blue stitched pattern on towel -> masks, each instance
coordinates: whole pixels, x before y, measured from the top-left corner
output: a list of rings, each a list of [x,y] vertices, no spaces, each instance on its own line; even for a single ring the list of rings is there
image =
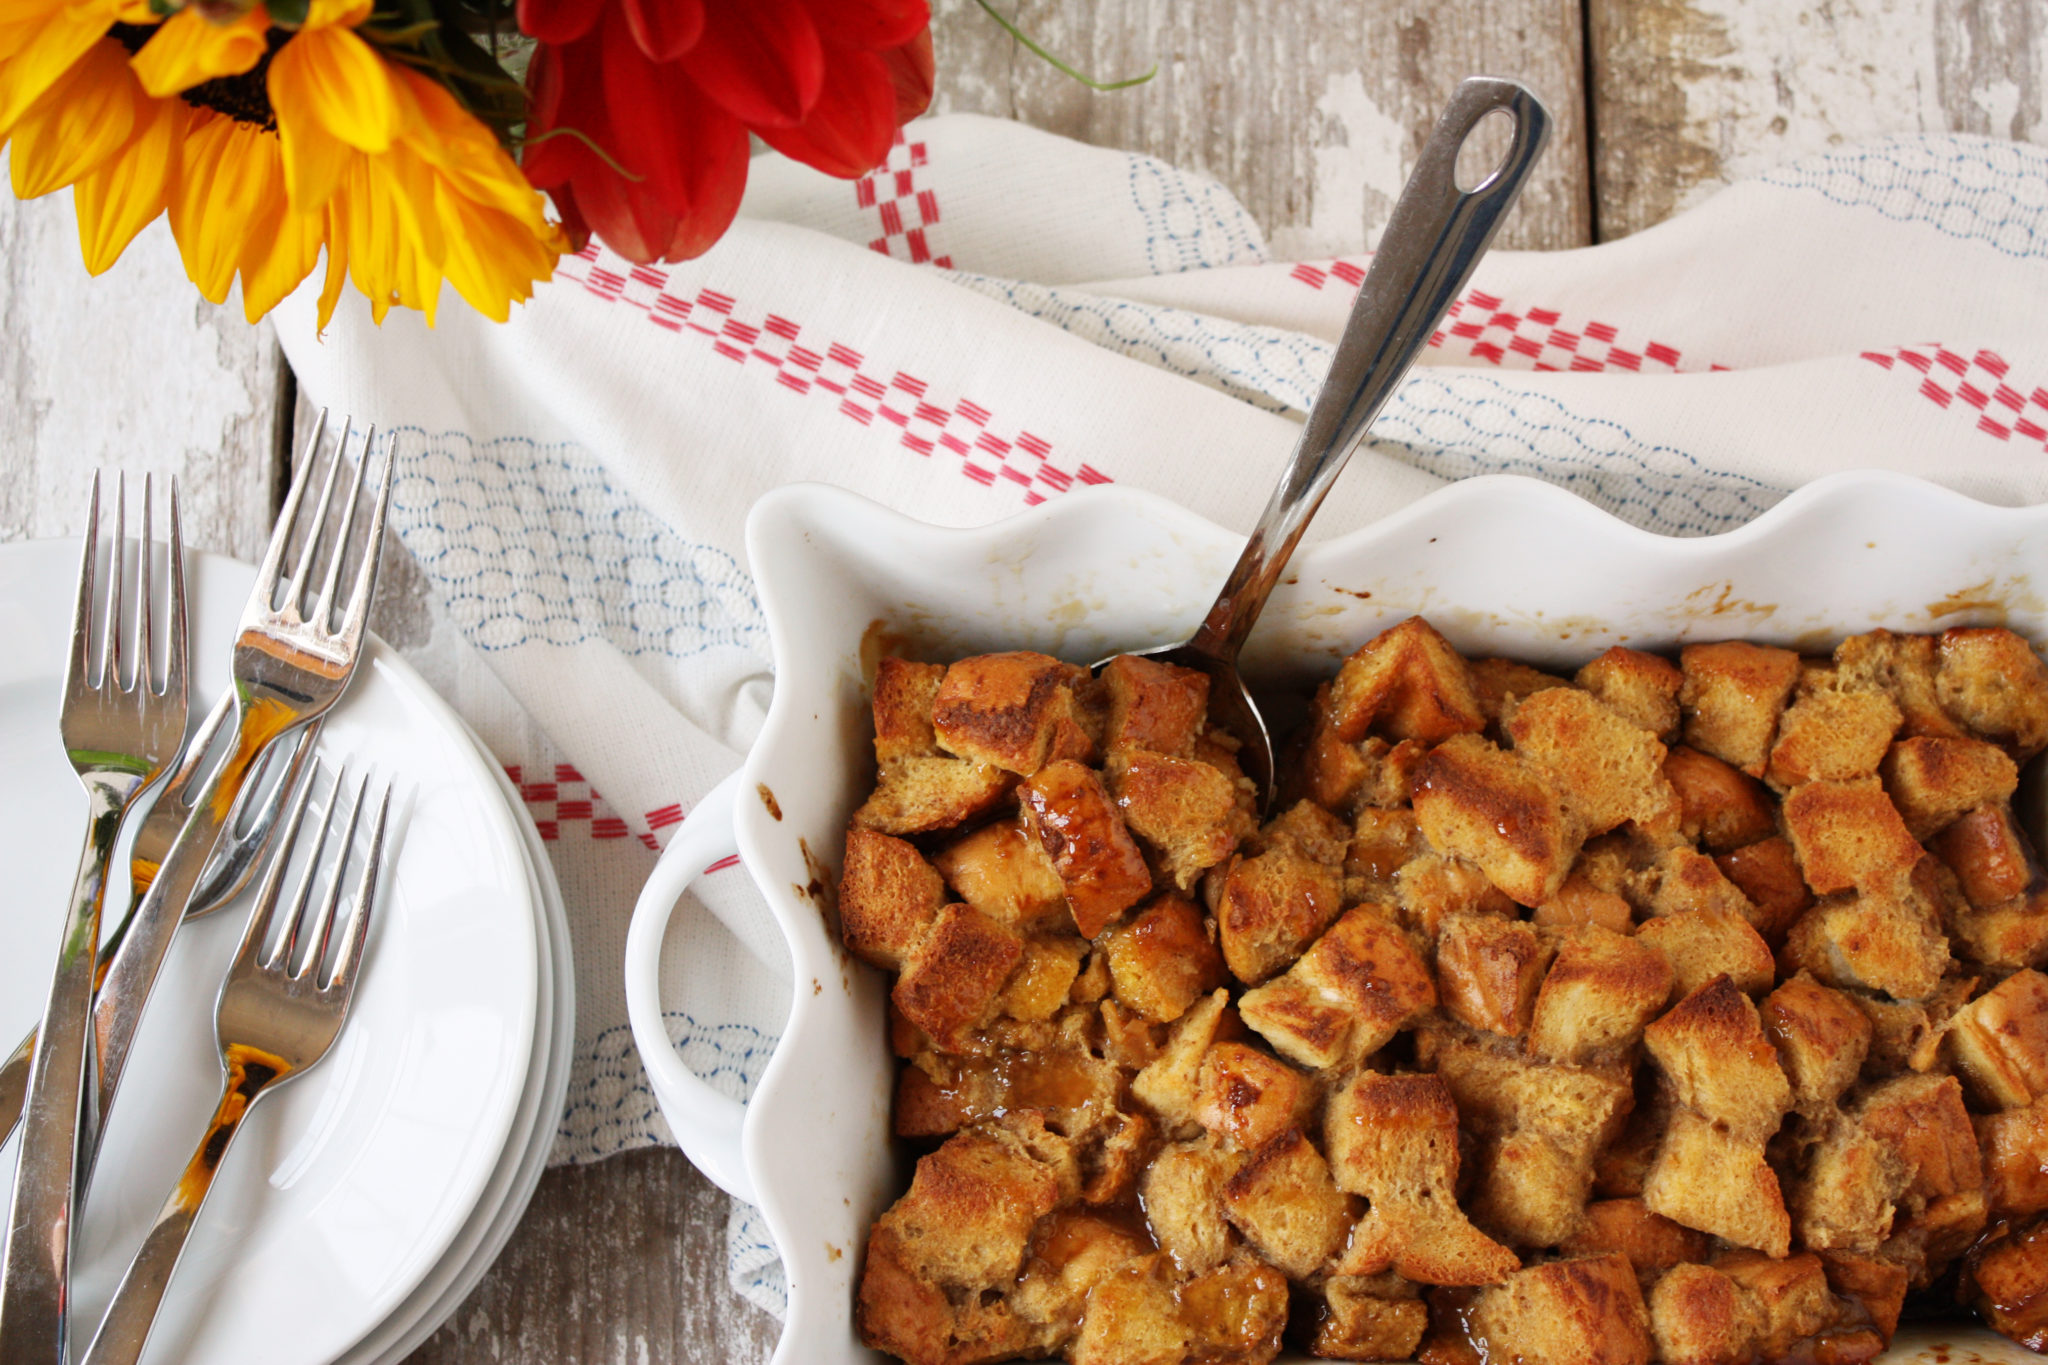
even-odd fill
[[[1145,224],[1145,245],[1149,270],[1156,275],[1207,267],[1264,263],[1267,258],[1263,237],[1256,223],[1226,190],[1208,178],[1182,171],[1154,158],[1134,154],[1129,157],[1130,187],[1133,201]]]
[[[1949,236],[1983,242],[2006,254],[2023,258],[2048,257],[2048,149],[1964,135],[1942,137],[1905,136],[1881,139],[1801,159],[1759,177],[1762,183],[1817,192],[1837,204],[1871,209],[1893,220],[1923,223]]]

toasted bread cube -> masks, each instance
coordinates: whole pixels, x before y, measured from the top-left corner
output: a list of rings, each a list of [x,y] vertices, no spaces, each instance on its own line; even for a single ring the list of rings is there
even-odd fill
[[[907,957],[890,997],[907,1020],[931,1038],[943,1050],[956,1051],[963,1045],[965,1033],[986,1023],[996,1010],[1005,985],[1025,952],[1021,937],[967,905],[956,903],[942,907],[927,934]]]
[[[1222,1187],[1230,1172],[1229,1165],[1207,1142],[1177,1144],[1163,1149],[1146,1170],[1141,1182],[1141,1202],[1148,1222],[1159,1244],[1183,1271],[1200,1275],[1224,1263],[1235,1240],[1222,1208]]]
[[[1648,1310],[1659,1360],[1665,1365],[1739,1365],[1754,1358],[1763,1332],[1763,1315],[1758,1305],[1732,1278],[1705,1264],[1680,1264],[1656,1281],[1648,1293]]]
[[[1761,1311],[1763,1331],[1757,1348],[1764,1359],[1783,1359],[1799,1341],[1815,1336],[1837,1319],[1840,1309],[1831,1292],[1822,1261],[1809,1253],[1776,1260],[1753,1251],[1729,1251],[1716,1258],[1713,1266],[1745,1290]]]
[[[1800,915],[1813,904],[1813,896],[1804,879],[1791,843],[1781,836],[1774,836],[1716,856],[1714,861],[1726,877],[1741,891],[1751,906],[1751,923],[1774,949]]]
[[[1242,1250],[1231,1261],[1213,1271],[1190,1280],[1179,1291],[1182,1315],[1190,1330],[1190,1359],[1216,1362],[1220,1365],[1256,1365],[1271,1361],[1278,1352],[1288,1319],[1289,1287],[1281,1271]]]
[[[1088,946],[1083,941],[1070,935],[1055,937],[1034,937],[1025,941],[1023,957],[1012,974],[997,1007],[1003,1016],[1027,1022],[1048,1020],[1069,1002],[1071,989]]]
[[[1766,777],[1782,791],[1816,780],[1847,781],[1875,775],[1903,719],[1899,709],[1886,693],[1875,691],[1830,691],[1815,691],[1801,697],[1781,716],[1776,742],[1771,748]]]
[[[1982,911],[2000,907],[2042,886],[2042,874],[2031,847],[2020,833],[2007,803],[1981,805],[1955,820],[1929,842],[1928,848],[1955,874],[1971,906]]]
[[[1033,1350],[1038,1343],[1033,1326],[1019,1318],[1001,1297],[985,1303],[980,1295],[961,1295],[920,1274],[912,1263],[914,1251],[894,1228],[878,1223],[868,1240],[855,1310],[855,1327],[862,1343],[913,1365],[967,1365],[1004,1360]]]
[[[1717,757],[1681,744],[1668,750],[1662,771],[1681,802],[1681,829],[1688,838],[1698,839],[1709,851],[1721,852],[1741,847],[1776,833],[1776,819],[1767,790],[1760,782]]]
[[[1893,743],[1881,767],[1884,785],[1915,838],[1925,842],[1963,814],[1985,805],[2000,805],[2010,800],[2017,786],[2017,765],[1998,747],[1975,739],[1912,737]]]
[[[1685,677],[1678,668],[1663,658],[1616,645],[1580,669],[1576,677],[1577,685],[1596,696],[1610,708],[1667,742],[1676,737],[1680,722],[1679,696]]]
[[[1769,989],[1775,978],[1775,964],[1769,947],[1744,917],[1716,906],[1657,916],[1639,925],[1635,940],[1662,953],[1673,968],[1673,992],[1680,997],[1691,994],[1719,976],[1728,976],[1740,992],[1753,996]]]
[[[1580,871],[1573,871],[1555,897],[1534,908],[1529,921],[1538,927],[1564,931],[1583,925],[1594,925],[1619,934],[1631,934],[1634,930],[1634,913],[1630,903],[1621,895],[1598,887]]]
[[[1437,949],[1437,983],[1439,1000],[1448,1013],[1473,1027],[1515,1037],[1527,1031],[1537,991],[1553,954],[1531,924],[1492,916],[1466,914],[1445,921]]]
[[[1154,1249],[1142,1233],[1080,1209],[1066,1208],[1047,1216],[1038,1226],[1023,1276],[1004,1300],[1014,1314],[1033,1329],[1032,1354],[1042,1354],[1064,1344],[1074,1333],[1093,1287],[1132,1261],[1147,1255]]]
[[[1232,859],[1214,910],[1220,945],[1230,971],[1241,981],[1260,982],[1291,964],[1342,908],[1342,877],[1339,868],[1312,860],[1289,848],[1280,848],[1254,857]]]
[[[1458,1111],[1447,1083],[1435,1075],[1382,1075],[1362,1071],[1331,1099],[1324,1131],[1336,1184],[1344,1191],[1364,1197],[1370,1206],[1353,1233],[1339,1270],[1346,1275],[1377,1275],[1391,1268],[1405,1279],[1436,1285],[1494,1284],[1520,1266],[1515,1254],[1477,1230],[1458,1206],[1455,1189],[1459,1166]]]
[[[1803,1176],[1793,1189],[1792,1201],[1801,1242],[1809,1248],[1875,1254],[1891,1234],[1897,1202],[1911,1182],[1911,1171],[1901,1151],[1870,1132],[1854,1114],[1837,1119],[1807,1154]]]
[[[1335,1186],[1324,1158],[1298,1129],[1289,1129],[1250,1153],[1224,1185],[1222,1197],[1225,1216],[1266,1261],[1297,1280],[1316,1273],[1344,1246],[1354,1219],[1350,1200]]]
[[[1589,834],[1604,832],[1628,820],[1649,823],[1673,807],[1677,799],[1662,772],[1667,750],[1653,734],[1609,709],[1589,693],[1570,688],[1554,688],[1517,702],[1503,725],[1518,754],[1544,772]]]
[[[1385,1045],[1400,1029],[1437,1003],[1432,975],[1404,934],[1375,907],[1359,906],[1345,913],[1282,977],[1245,993],[1238,1002],[1241,1019],[1282,1055],[1308,1068],[1351,1066]]]
[[[932,723],[932,712],[946,669],[945,665],[916,663],[886,656],[878,661],[873,686],[874,746],[879,766],[907,756],[935,757],[941,755]]]
[[[1308,801],[1299,801],[1269,821],[1247,840],[1248,851],[1255,853],[1289,851],[1325,865],[1341,867],[1348,853],[1352,828],[1343,820]]]
[[[1201,1068],[1209,1049],[1234,1021],[1226,989],[1219,989],[1189,1007],[1175,1023],[1157,1058],[1132,1077],[1131,1094],[1161,1119],[1161,1127],[1170,1137],[1191,1138],[1202,1131],[1197,1109]]]
[[[1017,821],[1003,820],[988,824],[938,850],[931,862],[960,897],[991,918],[1021,933],[1061,930],[1071,924],[1062,881],[1043,845]]]
[[[1043,654],[1017,651],[974,656],[951,664],[937,693],[931,714],[938,746],[960,758],[1028,776],[1057,758],[1093,762],[1097,749],[1088,736],[1075,690],[1087,671]]]
[[[1411,810],[1364,807],[1356,816],[1345,862],[1346,881],[1355,878],[1374,883],[1389,883],[1403,866],[1427,850]]]
[[[1178,889],[1189,890],[1206,870],[1225,859],[1251,829],[1252,821],[1240,804],[1238,787],[1226,774],[1205,762],[1128,749],[1111,761],[1107,771],[1109,787],[1129,829],[1157,852],[1160,868]]]
[[[1195,1360],[1223,1365],[1260,1365],[1276,1356],[1288,1314],[1288,1285],[1280,1271],[1242,1253],[1221,1267],[1188,1280],[1177,1272],[1164,1254],[1144,1257],[1121,1266],[1098,1284],[1087,1300],[1086,1313],[1067,1353],[1071,1365],[1162,1365]]]
[[[1884,891],[1909,874],[1924,854],[1875,777],[1842,783],[1815,781],[1790,792],[1782,807],[1785,824],[1809,886],[1820,896],[1853,889]]]
[[[1870,1046],[1872,1030],[1868,1017],[1846,996],[1819,983],[1804,972],[1781,984],[1763,1003],[1760,1014],[1765,1034],[1776,1049],[1781,1067],[1789,1082],[1794,1106],[1804,1112],[1820,1116],[1830,1110],[1860,1073]]]
[[[1224,1041],[1213,1044],[1203,1060],[1198,1077],[1195,1116],[1215,1139],[1246,1152],[1260,1147],[1292,1128],[1308,1128],[1321,1096],[1313,1079],[1274,1057],[1242,1042]]]
[[[1100,675],[1108,700],[1108,715],[1103,748],[1112,755],[1131,750],[1144,750],[1184,758],[1192,757],[1206,718],[1210,678],[1201,672],[1134,655],[1119,655],[1105,664]]]
[[[2048,1220],[2036,1219],[1973,1256],[1966,1282],[1974,1284],[1977,1305],[1987,1323],[1995,1330],[2036,1352],[2048,1351]]]
[[[1859,1304],[1887,1343],[1896,1331],[1908,1284],[1908,1275],[1901,1266],[1874,1257],[1847,1251],[1825,1251],[1820,1253],[1829,1286],[1837,1295]]]
[[[2020,971],[1956,1012],[1950,1021],[1944,1042],[1971,1091],[1987,1104],[2007,1109],[2023,1107],[2048,1094],[2048,977],[2035,970]]]
[[[1642,1198],[1647,1208],[1683,1225],[1771,1255],[1784,1256],[1790,1248],[1791,1225],[1777,1177],[1765,1159],[1762,1138],[1743,1139],[1689,1108],[1676,1110],[1643,1183]]]
[[[1649,1211],[1639,1198],[1615,1198],[1588,1203],[1580,1229],[1560,1245],[1560,1252],[1570,1258],[1615,1253],[1625,1256],[1636,1272],[1640,1283],[1647,1285],[1675,1266],[1705,1260],[1711,1244],[1705,1235]]]
[[[1527,1044],[1531,1056],[1562,1062],[1579,1062],[1633,1045],[1646,1023],[1667,1003],[1675,976],[1664,955],[1627,937],[1590,926],[1566,936],[1544,979],[1535,1002]]]
[[[1034,1120],[1011,1127],[990,1126],[957,1135],[918,1162],[909,1191],[877,1220],[877,1230],[890,1229],[902,1246],[906,1268],[919,1279],[956,1288],[1009,1287],[1020,1271],[1033,1224],[1073,1192],[1060,1156],[1065,1143]]]
[[[1786,972],[1805,970],[1827,985],[1883,992],[1897,999],[1919,999],[1937,988],[1951,960],[1937,911],[1922,876],[1899,883],[1890,892],[1831,897],[1817,903],[1791,927],[1778,958]]]
[[[1290,795],[1300,795],[1327,809],[1337,811],[1352,811],[1368,804],[1364,799],[1377,768],[1361,744],[1348,741],[1338,734],[1323,713],[1322,698],[1329,688],[1326,683],[1318,696],[1316,720],[1312,724],[1292,785],[1283,789]]]
[[[850,953],[873,965],[896,970],[934,922],[944,898],[945,886],[938,873],[910,843],[857,826],[849,827],[838,899],[842,937]]]
[[[1610,1255],[1550,1262],[1521,1270],[1500,1284],[1483,1291],[1474,1302],[1469,1318],[1472,1335],[1490,1344],[1484,1358],[1518,1359],[1524,1365],[1648,1365],[1653,1351],[1648,1314],[1633,1270],[1624,1256]]]
[[[2027,641],[2004,627],[1949,628],[1940,635],[1935,691],[1942,708],[1976,738],[2000,745],[2021,762],[2048,748],[2048,669]]]
[[[1395,740],[1417,739],[1434,744],[1456,734],[1479,731],[1486,722],[1466,662],[1435,629],[1420,617],[1411,617],[1377,636],[1346,660],[1333,683],[1328,705],[1333,726],[1342,737],[1355,742],[1365,737],[1369,729]]]
[[[1779,717],[1799,677],[1800,659],[1794,652],[1735,640],[1721,643],[1687,645],[1681,650],[1683,727],[1685,744],[1726,761],[1753,777],[1763,777]]]
[[[1692,992],[1645,1030],[1645,1046],[1672,1086],[1678,1101],[1739,1138],[1761,1141],[1776,1130],[1791,1103],[1792,1091],[1763,1028],[1757,1007],[1730,981],[1723,976]]]
[[[1520,663],[1496,657],[1468,661],[1469,673],[1481,712],[1489,723],[1498,724],[1517,701],[1545,690],[1571,687],[1567,680]]]
[[[1474,735],[1458,735],[1434,748],[1417,771],[1413,807],[1420,827],[1434,849],[1476,862],[1498,888],[1520,904],[1534,906],[1554,897],[1568,874],[1582,837],[1547,781],[1525,761]]]
[[[1035,772],[1021,787],[1025,826],[1042,844],[1062,882],[1076,928],[1089,940],[1152,890],[1151,876],[1117,809],[1095,773],[1078,762],[1060,759]]]
[[[1714,860],[1688,846],[1680,845],[1663,852],[1653,871],[1649,909],[1652,914],[1661,916],[1700,910],[1715,910],[1734,914],[1748,922],[1756,916],[1756,910]]]
[[[1647,1095],[1639,1096],[1619,1135],[1595,1156],[1595,1191],[1603,1198],[1640,1198],[1644,1182],[1677,1105],[1666,1086],[1652,1084]]]
[[[1224,967],[1220,953],[1208,937],[1200,911],[1189,900],[1169,894],[1155,899],[1136,915],[1104,934],[1101,945],[1108,961],[1117,1000],[1151,1022],[1166,1023],[1178,1018],[1194,1001],[1224,983]]]
[[[1836,685],[1841,690],[1880,690],[1890,696],[1901,712],[1903,735],[1962,737],[1963,732],[1946,713],[1936,695],[1937,646],[1934,637],[1925,635],[1898,635],[1885,629],[1847,638],[1835,649]]]
[[[974,821],[1004,805],[1015,786],[1015,776],[999,768],[946,757],[910,756],[891,760],[880,768],[876,788],[852,817],[855,824],[887,834],[898,835],[948,829]]]
[[[1985,910],[1967,909],[1948,918],[1953,950],[1961,957],[1993,967],[2013,969],[2048,965],[2048,884],[2002,904]]]
[[[1466,859],[1425,851],[1399,867],[1392,887],[1402,923],[1427,943],[1434,943],[1449,917],[1469,914],[1508,918],[1515,916],[1518,907],[1494,885],[1482,868]]]
[[[1985,1175],[1988,1210],[1992,1218],[2008,1218],[2048,1211],[2048,1096],[2021,1108],[2010,1108],[1973,1118]]]
[[[1429,1324],[1429,1311],[1415,1287],[1390,1274],[1370,1277],[1333,1276],[1323,1283],[1324,1311],[1318,1316],[1309,1351],[1319,1358],[1364,1361],[1398,1361],[1412,1358]]]
[[[1552,1247],[1572,1238],[1584,1225],[1584,1213],[1591,1191],[1593,1175],[1591,1161],[1547,1133],[1516,1130],[1498,1136],[1485,1150],[1483,1167],[1470,1203],[1475,1220],[1504,1241],[1522,1247]]]
[[[1981,1157],[1959,1082],[1952,1076],[1906,1074],[1886,1081],[1873,1089],[1856,1105],[1864,1130],[1899,1154],[1912,1175],[1904,1193],[1910,1209],[1950,1196],[1973,1193],[1979,1197],[1978,1221],[1981,1226],[1983,1177]]]

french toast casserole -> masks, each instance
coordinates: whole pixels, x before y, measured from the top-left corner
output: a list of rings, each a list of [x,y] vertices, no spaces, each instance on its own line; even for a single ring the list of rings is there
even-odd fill
[[[2048,965],[2048,881],[2012,814],[2019,765],[2048,746],[2048,672],[2025,640],[2000,627],[1850,636],[1827,658],[1737,641],[1688,645],[1673,659],[1617,646],[1566,678],[1498,658],[1466,659],[1419,617],[1366,642],[1319,691],[1265,823],[1230,736],[1207,722],[1204,676],[1128,655],[1092,673],[1040,653],[995,653],[942,664],[883,659],[873,684],[877,784],[848,829],[837,910],[847,950],[893,974],[894,1132],[917,1157],[908,1190],[871,1227],[854,1310],[862,1340],[913,1365],[1062,1357],[1079,1365],[1269,1362],[1285,1345],[1325,1359],[1594,1365],[1860,1362],[1884,1350],[1904,1310],[1969,1311],[2034,1349],[2048,1347]]]

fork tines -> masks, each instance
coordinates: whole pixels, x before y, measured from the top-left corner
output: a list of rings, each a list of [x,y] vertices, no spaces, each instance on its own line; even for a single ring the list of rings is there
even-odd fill
[[[381,544],[395,471],[396,443],[387,439],[384,465],[372,497],[370,526],[360,545],[355,544],[355,525],[376,439],[375,425],[363,428],[359,453],[351,460],[349,451],[356,428],[347,418],[337,436],[309,519],[301,520],[302,505],[319,463],[328,414],[323,409],[306,446],[263,564],[258,582],[278,583],[282,578],[290,542],[297,541],[297,556],[281,596],[273,597],[271,607],[282,621],[308,624],[321,631],[353,631],[367,613],[376,570],[374,559],[362,559]],[[360,561],[340,627],[332,619],[344,562],[353,553]],[[327,564],[314,601],[308,606],[307,593],[324,544]],[[330,513],[344,468],[352,466],[339,516]]]
[[[370,776],[364,773],[350,796],[346,766],[335,773],[328,799],[279,928],[278,909],[289,864],[294,860],[308,804],[323,766],[316,761],[292,800],[281,839],[266,872],[236,962],[236,969],[255,969],[292,978],[322,992],[350,993],[374,903],[387,826],[390,791],[388,783],[379,789],[368,849],[364,856],[338,951],[328,972],[318,970],[328,957],[352,851],[371,790]],[[326,895],[315,898],[316,881],[323,870],[328,872]],[[336,851],[329,855],[328,843],[337,832]]]
[[[186,665],[186,617],[179,489],[172,479],[169,500],[169,605],[172,615],[166,659],[161,684],[154,675],[156,619],[154,588],[154,510],[153,477],[144,475],[141,537],[136,552],[139,556],[133,673],[123,681],[127,557],[125,472],[116,474],[113,536],[108,556],[99,552],[102,476],[96,472],[92,482],[73,630],[73,648],[67,664],[67,687],[126,693],[142,690],[161,699],[184,678]],[[96,630],[93,624],[97,585],[103,568],[107,571],[104,616]],[[95,636],[99,644],[97,667],[92,656]]]

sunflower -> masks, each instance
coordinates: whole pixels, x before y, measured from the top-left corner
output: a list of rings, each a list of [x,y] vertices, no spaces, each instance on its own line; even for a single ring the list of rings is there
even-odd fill
[[[101,274],[157,214],[167,214],[187,272],[206,298],[221,303],[239,274],[245,312],[253,323],[297,287],[327,251],[318,321],[326,326],[346,281],[353,280],[380,323],[393,303],[421,310],[431,324],[444,280],[482,313],[501,321],[549,275],[568,239],[497,137],[444,83],[363,36],[370,0],[313,0],[287,25],[261,3],[243,12],[190,5],[165,16],[142,0],[0,0],[0,140],[9,141],[14,192],[28,198],[71,186],[86,267]]]

